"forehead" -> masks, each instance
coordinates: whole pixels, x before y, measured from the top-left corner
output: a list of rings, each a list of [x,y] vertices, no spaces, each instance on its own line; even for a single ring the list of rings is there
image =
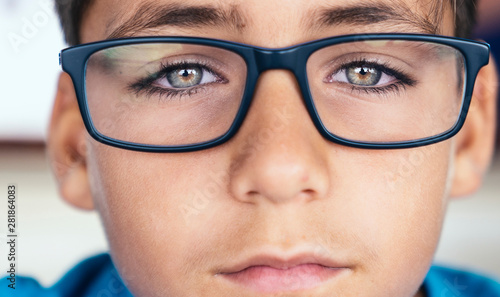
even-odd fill
[[[94,0],[84,15],[81,32],[82,42],[87,42],[120,37],[162,35],[184,35],[219,38],[268,47],[281,47],[318,38],[341,34],[391,32],[440,34],[447,35],[453,34],[452,17],[446,0],[423,1],[413,0],[340,0],[334,1],[314,0],[175,0]]]

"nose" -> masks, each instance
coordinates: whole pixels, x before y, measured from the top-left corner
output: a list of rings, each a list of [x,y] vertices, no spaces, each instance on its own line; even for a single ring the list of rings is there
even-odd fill
[[[231,162],[230,177],[230,190],[235,198],[243,202],[256,204],[261,203],[283,204],[295,202],[300,203],[306,203],[321,198],[327,193],[329,182],[327,152],[330,145],[319,133],[308,114],[302,99],[299,87],[292,73],[284,70],[271,70],[263,73],[260,77],[255,90],[251,107],[241,128],[232,141],[234,149]]]

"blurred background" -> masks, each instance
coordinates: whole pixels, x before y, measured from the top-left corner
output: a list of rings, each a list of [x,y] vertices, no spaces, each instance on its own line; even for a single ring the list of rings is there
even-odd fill
[[[15,183],[18,187],[18,265],[20,274],[35,277],[45,286],[51,285],[76,263],[86,257],[107,250],[107,244],[97,216],[94,212],[84,212],[76,210],[62,202],[57,191],[56,184],[45,157],[45,138],[59,72],[58,52],[65,47],[57,18],[53,10],[53,0],[0,0],[0,188],[5,189],[8,183]],[[436,263],[481,272],[500,279],[500,160],[497,145],[497,157],[481,190],[472,197],[457,200],[451,203],[439,248],[436,257]],[[476,38],[483,39],[491,44],[494,55],[500,58],[500,0],[481,0],[479,8],[479,24],[475,33]],[[7,226],[6,222],[7,204],[6,195],[0,192],[0,243],[6,240]],[[0,273],[7,270],[6,244],[0,244]]]

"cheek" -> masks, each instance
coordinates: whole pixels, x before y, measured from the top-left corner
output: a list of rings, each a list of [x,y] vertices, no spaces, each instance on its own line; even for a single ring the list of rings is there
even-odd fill
[[[201,286],[203,281],[198,279],[198,284],[193,284],[190,275],[196,274],[199,261],[204,259],[194,259],[194,255],[206,255],[210,247],[220,242],[220,238],[214,235],[213,228],[221,218],[215,214],[225,213],[214,204],[208,205],[211,191],[210,182],[206,180],[206,174],[200,174],[209,170],[212,166],[211,156],[206,153],[202,158],[185,158],[179,155],[165,154],[150,154],[116,149],[93,143],[88,165],[94,202],[103,222],[114,261],[128,287],[139,296],[151,296],[162,291],[161,287],[171,289],[175,296],[181,296],[181,292],[176,295],[175,288]],[[186,168],[195,169],[194,173]]]
[[[402,293],[403,286],[417,288],[425,276],[433,257],[439,238],[446,206],[446,200],[450,176],[450,142],[445,142],[440,144],[414,149],[379,152],[361,155],[357,158],[349,157],[359,165],[351,166],[350,179],[348,184],[338,185],[345,190],[339,197],[350,197],[343,200],[342,212],[338,212],[343,216],[335,223],[348,222],[347,227],[365,243],[362,263],[370,263],[364,267],[364,271],[377,278],[381,282],[389,276],[397,281],[386,283],[384,290],[396,292]]]

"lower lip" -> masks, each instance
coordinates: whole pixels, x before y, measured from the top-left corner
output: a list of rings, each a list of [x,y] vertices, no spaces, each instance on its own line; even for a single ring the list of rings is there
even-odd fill
[[[315,288],[324,282],[338,274],[344,269],[342,268],[330,268],[316,264],[302,264],[286,269],[278,269],[267,266],[253,266],[235,273],[224,274],[224,277],[230,281],[259,292],[266,293],[303,290]]]

